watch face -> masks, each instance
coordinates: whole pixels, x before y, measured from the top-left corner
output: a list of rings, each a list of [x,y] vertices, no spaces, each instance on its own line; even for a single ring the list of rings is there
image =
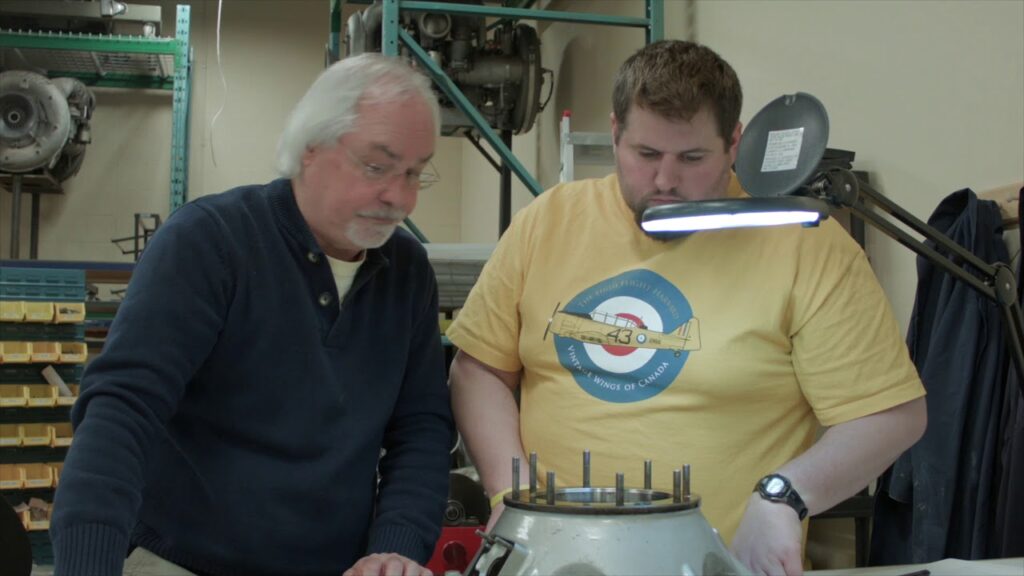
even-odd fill
[[[765,485],[765,491],[771,495],[781,495],[785,490],[786,485],[784,479],[776,477],[768,479]]]

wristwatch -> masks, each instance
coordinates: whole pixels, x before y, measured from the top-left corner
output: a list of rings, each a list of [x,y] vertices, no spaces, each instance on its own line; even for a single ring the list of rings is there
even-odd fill
[[[793,487],[789,479],[779,474],[769,474],[758,481],[754,490],[763,498],[770,501],[784,503],[793,508],[797,513],[800,520],[802,520],[808,515],[808,509],[803,500]]]

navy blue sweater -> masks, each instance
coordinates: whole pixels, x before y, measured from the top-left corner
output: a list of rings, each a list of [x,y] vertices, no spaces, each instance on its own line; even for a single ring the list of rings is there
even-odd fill
[[[137,266],[102,353],[88,366],[73,413],[74,441],[63,470],[51,528],[58,574],[120,574],[129,545],[141,546],[194,571],[209,574],[338,575],[366,553],[395,552],[425,563],[439,534],[447,488],[449,448],[454,435],[438,328],[436,281],[422,245],[401,229],[380,249],[370,250],[340,308],[331,269],[300,213],[289,181],[279,180],[264,186],[248,186],[196,200],[179,209],[156,234]]]

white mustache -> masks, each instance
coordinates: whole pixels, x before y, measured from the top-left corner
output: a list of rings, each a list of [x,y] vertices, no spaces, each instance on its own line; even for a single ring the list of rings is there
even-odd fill
[[[399,221],[403,220],[406,216],[405,212],[398,210],[384,210],[380,211],[376,211],[360,212],[356,214],[361,217]]]

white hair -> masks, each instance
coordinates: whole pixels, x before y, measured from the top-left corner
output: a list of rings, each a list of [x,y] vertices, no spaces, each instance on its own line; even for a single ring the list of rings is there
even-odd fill
[[[358,117],[358,106],[364,99],[375,103],[400,101],[419,94],[431,110],[436,131],[440,134],[440,109],[429,79],[399,58],[384,56],[378,53],[365,53],[340,60],[322,72],[290,114],[279,141],[277,151],[277,170],[285,178],[295,178],[301,173],[303,155],[307,149],[325,145],[332,146],[345,134],[354,130]]]

